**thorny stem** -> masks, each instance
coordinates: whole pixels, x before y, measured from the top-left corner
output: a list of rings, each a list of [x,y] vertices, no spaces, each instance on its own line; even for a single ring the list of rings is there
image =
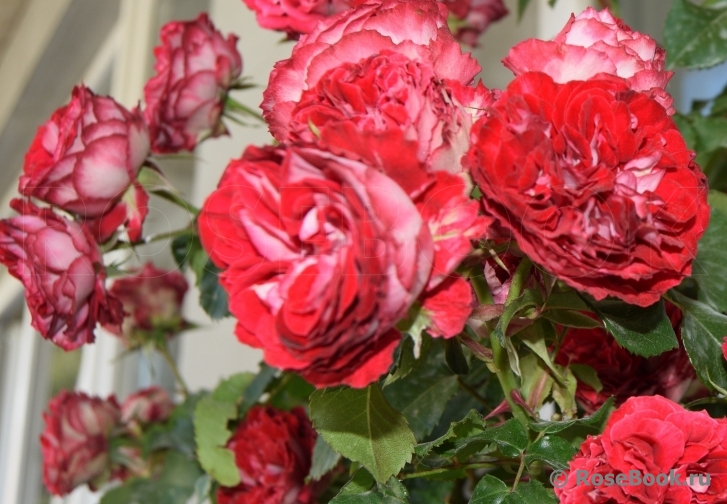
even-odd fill
[[[159,352],[167,363],[171,370],[174,376],[176,381],[180,388],[185,399],[189,396],[189,391],[184,380],[181,375],[177,366],[174,360],[170,354],[166,345],[157,348],[158,352]]]
[[[458,465],[447,466],[435,469],[409,473],[400,474],[398,479],[410,479],[430,476],[445,473],[451,470],[456,469],[469,470],[467,469],[496,468],[500,466],[500,464],[488,462],[490,463],[477,463]]]

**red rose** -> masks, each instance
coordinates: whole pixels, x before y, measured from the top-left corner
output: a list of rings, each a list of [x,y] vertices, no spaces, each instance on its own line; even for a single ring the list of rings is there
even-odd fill
[[[159,334],[171,337],[184,329],[187,325],[181,313],[183,299],[188,289],[187,281],[181,273],[157,268],[151,263],[146,263],[143,267],[133,272],[128,276],[115,280],[109,291],[113,296],[120,300],[127,315],[121,326],[111,325],[105,328],[116,335],[121,336],[128,346],[148,342]]]
[[[658,396],[630,398],[612,414],[602,435],[588,437],[569,467],[567,480],[564,487],[554,489],[562,504],[605,503],[692,503],[699,504],[727,502],[727,421],[711,419],[706,412],[692,412],[665,398]],[[673,481],[679,478],[679,485],[658,480],[650,485],[638,484],[594,484],[599,482],[598,475],[603,478],[610,474],[615,480],[620,474],[628,483],[631,471],[637,471],[641,475],[671,475]],[[577,471],[588,471],[590,485],[578,480]],[[701,484],[698,475],[702,475],[702,484],[709,477],[709,485]]]
[[[217,503],[224,504],[312,504],[317,500],[314,489],[304,481],[310,471],[313,449],[317,435],[302,408],[295,408],[290,412],[280,411],[273,408],[258,405],[251,408],[226,446],[235,453],[235,460],[240,472],[241,482],[236,488],[220,487],[217,493]]]
[[[665,71],[665,53],[650,36],[632,30],[622,21],[613,17],[608,10],[597,11],[590,6],[576,17],[572,15],[567,24],[552,41],[529,39],[514,46],[502,63],[517,75],[535,71],[547,73],[559,84],[575,80],[587,80],[606,74],[625,78],[633,90],[649,92],[670,114],[674,114],[673,99],[664,89],[674,72]]]
[[[165,390],[157,386],[152,386],[137,392],[128,396],[121,406],[121,421],[125,424],[146,424],[166,421],[174,408],[174,404]]]
[[[698,240],[709,222],[706,180],[674,124],[662,106],[648,96],[630,89],[626,80],[615,78],[557,84],[543,73],[527,73],[517,77],[490,110],[491,117],[479,120],[473,131],[473,145],[466,159],[482,192],[485,210],[514,235],[520,247],[532,260],[569,285],[601,299],[611,295],[640,306],[648,306],[690,274]]]
[[[298,38],[300,34],[306,34],[312,32],[319,22],[327,17],[349,9],[354,2],[350,0],[312,0],[291,2],[283,0],[244,0],[247,7],[255,12],[257,23],[264,28],[284,32],[288,35],[288,39],[294,40]]]
[[[384,174],[361,163],[309,148],[271,149],[249,148],[241,160],[230,163],[217,189],[206,201],[199,218],[200,239],[216,265],[225,269],[220,279],[230,296],[230,310],[238,319],[236,333],[241,342],[265,349],[265,360],[272,366],[294,370],[318,387],[346,384],[358,388],[366,386],[387,371],[400,336],[394,326],[408,311],[428,282],[433,256],[432,238],[416,207],[404,191]]]
[[[491,94],[481,85],[476,93],[466,89],[480,69],[475,59],[462,53],[447,26],[447,10],[442,4],[420,0],[386,0],[382,3],[367,4],[327,19],[295,46],[291,58],[277,63],[272,73],[261,105],[272,134],[279,141],[317,141],[315,131],[320,130],[322,144],[335,144],[340,148],[361,152],[354,144],[363,144],[370,135],[391,137],[388,146],[394,152],[370,153],[365,159],[371,163],[379,156],[393,155],[403,142],[416,142],[419,160],[436,170],[460,171],[459,160],[467,148],[471,114],[482,115],[482,111],[466,106],[491,102]],[[342,143],[328,138],[329,133],[343,138]]]
[[[0,261],[7,266],[10,273],[23,282],[27,303],[32,316],[32,324],[43,336],[66,350],[71,350],[94,341],[94,330],[97,323],[112,325],[121,323],[123,312],[119,301],[107,294],[104,284],[105,271],[100,250],[87,229],[54,213],[49,209],[40,209],[28,201],[14,200],[10,205],[22,215],[0,221]]]
[[[187,22],[169,22],[160,31],[162,44],[154,49],[156,75],[147,82],[144,89],[146,106],[144,117],[149,125],[154,152],[177,152],[181,150],[193,150],[203,136],[218,136],[227,132],[220,119],[227,93],[242,71],[242,59],[236,48],[237,37],[230,34],[226,40],[205,14],[201,13],[196,20]]]
[[[557,364],[567,365],[572,363],[588,365],[595,370],[603,386],[602,390],[598,392],[588,385],[579,381],[576,396],[579,403],[588,414],[600,408],[611,395],[615,396],[618,405],[633,396],[661,395],[675,401],[681,400],[696,378],[695,372],[681,343],[679,348],[650,358],[646,358],[635,355],[620,347],[614,338],[603,329],[581,329],[569,328],[556,359]],[[666,309],[675,331],[679,336],[682,317],[681,311],[674,305],[667,302]]]
[[[509,12],[502,0],[440,0],[448,7],[451,15],[455,18],[453,29],[456,27],[454,34],[457,40],[465,44],[472,46],[476,46],[479,38],[487,29],[491,23],[495,22],[506,16]]]
[[[44,483],[52,495],[65,495],[81,484],[88,483],[92,488],[108,477],[110,464],[108,439],[111,433],[119,423],[121,414],[118,404],[112,395],[107,401],[81,393],[72,393],[64,391],[50,401],[47,412],[43,414],[46,425],[40,439],[44,459],[43,468]]]
[[[96,220],[114,210],[116,204],[135,179],[149,152],[149,133],[138,109],[130,112],[110,98],[97,96],[84,86],[76,86],[69,104],[56,110],[49,121],[40,127],[25,157],[24,172],[20,179],[19,189],[22,194],[47,202],[68,212]]]

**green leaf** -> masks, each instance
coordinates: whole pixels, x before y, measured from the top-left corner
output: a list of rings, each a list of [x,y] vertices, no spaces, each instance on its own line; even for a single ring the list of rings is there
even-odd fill
[[[441,446],[447,442],[450,442],[446,448],[450,448],[455,440],[459,440],[466,439],[475,434],[483,432],[486,427],[486,425],[481,414],[475,410],[470,410],[462,420],[451,423],[447,432],[438,438],[428,442],[419,444],[414,448],[418,457],[426,457],[432,450]]]
[[[226,317],[230,315],[228,307],[228,295],[219,282],[219,273],[222,271],[208,258],[203,267],[197,271],[197,284],[200,291],[200,304],[207,314],[214,320]]]
[[[469,504],[525,504],[517,496],[513,496],[505,483],[491,475],[485,475],[477,484],[470,499]]]
[[[453,481],[444,481],[430,480],[422,478],[406,479],[404,484],[409,494],[409,500],[410,504],[440,504],[448,502],[447,498],[452,492],[454,485]]]
[[[518,9],[517,7],[518,15],[518,21],[521,20],[524,13],[527,7],[530,2],[530,0],[518,0]]]
[[[407,497],[408,493],[405,487],[399,481],[392,477],[384,484],[376,483],[374,479],[369,473],[364,470],[359,470],[349,482],[343,487],[341,491],[334,499],[330,501],[330,504],[408,504]]]
[[[562,326],[578,328],[584,328],[588,329],[593,328],[603,328],[602,324],[598,321],[580,312],[569,310],[550,310],[543,313],[543,317],[553,322]]]
[[[197,403],[203,397],[202,393],[189,396],[183,403],[176,406],[167,422],[153,425],[144,434],[142,441],[143,452],[146,457],[153,451],[168,449],[175,450],[189,457],[194,456],[196,448],[194,433],[193,417]]]
[[[551,324],[542,320],[537,320],[533,325],[526,328],[519,332],[518,336],[523,343],[529,348],[540,358],[551,371],[553,375],[562,381],[559,371],[553,363],[546,345],[546,339],[549,335],[551,340],[555,339],[555,333]]]
[[[555,435],[544,435],[531,445],[528,449],[525,455],[525,460],[528,465],[534,461],[539,460],[547,464],[557,470],[562,470],[568,467],[568,463],[575,455],[578,451],[569,442],[562,438]]]
[[[583,418],[557,422],[545,421],[531,422],[529,427],[533,430],[550,434],[560,432],[571,427],[578,426],[582,426],[593,427],[600,430],[609,416],[613,408],[614,402],[614,398],[610,397],[598,410],[591,415]]]
[[[597,393],[598,393],[604,388],[595,369],[587,364],[570,363],[569,367],[579,382],[581,382],[589,386]]]
[[[700,380],[711,389],[720,391],[727,390],[727,372],[726,363],[722,351],[722,342],[727,333],[727,317],[705,304],[686,297],[673,290],[669,295],[681,308],[684,315],[681,334],[684,346]]]
[[[522,293],[519,297],[505,307],[504,311],[498,322],[497,326],[493,332],[503,346],[506,346],[506,338],[508,326],[514,317],[520,312],[529,308],[539,307],[542,303],[542,296],[539,290],[529,289]]]
[[[310,414],[314,427],[334,449],[350,460],[361,463],[380,482],[385,482],[392,476],[398,473],[411,458],[416,440],[407,423],[406,418],[388,403],[378,384],[373,384],[364,389],[354,389],[342,387],[316,391],[311,395]]]
[[[453,373],[460,375],[466,375],[469,371],[469,365],[462,349],[461,344],[458,338],[450,338],[444,340],[446,363]]]
[[[693,271],[692,276],[699,285],[699,299],[707,303],[720,312],[727,312],[727,253],[727,194],[710,190],[709,203],[711,207],[711,215],[709,224],[698,245],[697,257],[693,264]]]
[[[557,504],[558,501],[553,490],[547,489],[538,480],[531,480],[527,482],[519,484],[515,492],[524,498],[522,499],[528,504]]]
[[[447,403],[458,391],[457,377],[453,375],[445,363],[443,345],[438,340],[424,363],[416,368],[406,379],[396,381],[384,389],[384,394],[391,405],[405,416],[411,429],[417,440],[422,440],[429,435],[440,419]]]
[[[528,439],[527,434],[522,425],[517,419],[510,419],[500,426],[487,428],[484,432],[473,437],[479,439],[496,443],[501,452],[508,457],[517,457],[524,451],[528,443]]]
[[[554,381],[552,388],[552,396],[554,400],[558,405],[564,417],[568,419],[573,418],[577,412],[577,407],[575,398],[575,394],[577,387],[577,381],[572,371],[568,367],[556,366],[560,371],[559,376],[562,376],[562,382]]]
[[[525,355],[521,360],[521,364],[524,371],[522,379],[521,392],[527,403],[536,412],[542,405],[551,392],[554,380],[546,366],[535,354]]]
[[[265,391],[277,372],[277,369],[269,366],[263,362],[264,363],[260,363],[260,370],[257,375],[253,378],[249,385],[243,389],[242,400],[240,406],[240,416],[243,416],[251,406],[258,402],[259,398]],[[239,388],[234,390],[236,391],[240,389]]]
[[[628,304],[620,300],[606,299],[601,301],[588,300],[603,322],[607,331],[612,334],[620,345],[636,355],[647,357],[655,356],[678,347],[678,342],[672,325],[666,314],[663,299],[646,308]]]
[[[341,458],[340,454],[335,451],[325,440],[322,436],[318,436],[314,448],[312,458],[312,465],[309,473],[309,477],[314,480],[319,480],[325,475],[338,465]]]
[[[591,312],[593,311],[579,295],[576,291],[572,290],[560,292],[554,292],[548,297],[543,309],[546,310],[562,310],[585,311]]]
[[[246,389],[253,381],[253,375],[249,373],[240,373],[233,376],[221,383],[211,395],[200,400],[195,409],[194,424],[198,458],[200,463],[206,472],[222,485],[230,487],[235,486],[240,482],[239,471],[235,463],[233,452],[225,447],[231,435],[227,425],[229,421],[239,418],[237,405]]]
[[[696,5],[687,0],[675,0],[667,17],[664,33],[665,48],[667,55],[667,68],[672,69],[677,67],[694,68],[707,68],[718,64],[727,59],[727,8],[707,8]]]
[[[204,474],[194,461],[174,451],[170,451],[166,455],[162,472],[158,479],[154,480],[145,478],[131,478],[122,485],[107,492],[100,500],[100,504],[187,504],[190,498],[194,494],[196,481]]]

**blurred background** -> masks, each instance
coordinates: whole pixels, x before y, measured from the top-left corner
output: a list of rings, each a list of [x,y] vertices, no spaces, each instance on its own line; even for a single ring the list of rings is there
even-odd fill
[[[141,99],[143,85],[152,73],[153,60],[152,49],[157,44],[159,26],[172,19],[192,19],[201,11],[208,11],[219,29],[239,35],[245,74],[259,86],[239,93],[234,97],[252,108],[259,105],[269,72],[276,61],[288,57],[294,43],[282,41],[281,33],[262,30],[241,0],[0,0],[0,209],[0,217],[10,216],[9,200],[15,196],[24,156],[38,126],[69,98],[73,85],[82,81],[98,94],[108,94],[130,108]],[[143,355],[125,355],[116,338],[99,332],[96,344],[68,354],[34,334],[25,308],[21,284],[0,267],[0,504],[90,504],[98,502],[98,497],[82,487],[65,499],[50,499],[42,487],[39,435],[43,427],[42,414],[48,399],[66,387],[104,396],[114,393],[121,400],[135,389],[155,383],[172,390],[173,380],[163,361]],[[212,388],[221,377],[245,370],[255,370],[261,354],[237,343],[233,333],[234,320],[211,322],[197,305],[197,292],[189,291],[185,305],[186,317],[200,327],[177,338],[173,350],[181,371],[192,389]],[[578,13],[592,3],[585,0],[558,0],[553,9],[546,0],[532,0],[520,22],[517,18],[517,0],[505,0],[511,15],[491,26],[474,52],[483,68],[480,76],[487,87],[505,87],[512,74],[499,63],[513,44],[528,37],[547,39],[558,33],[572,12]],[[247,128],[231,125],[232,136],[205,142],[195,155],[162,162],[164,172],[193,204],[199,205],[214,188],[229,159],[239,156],[246,145],[267,143],[270,139],[265,127]],[[713,97],[727,83],[727,70],[724,65],[706,71],[677,73],[670,86],[679,110],[687,110],[692,100]],[[621,0],[622,15],[630,26],[659,40],[671,0]],[[158,199],[153,199],[144,233],[161,233],[183,227],[189,217]],[[167,242],[158,242],[139,250],[138,261],[151,260],[162,267],[174,267]]]

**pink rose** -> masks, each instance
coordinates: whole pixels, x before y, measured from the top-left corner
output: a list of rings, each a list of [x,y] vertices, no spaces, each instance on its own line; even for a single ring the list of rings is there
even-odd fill
[[[263,113],[275,138],[282,142],[318,142],[318,130],[322,146],[333,145],[364,157],[368,163],[375,163],[377,156],[389,153],[366,153],[362,147],[371,136],[387,136],[389,146],[411,142],[416,146],[418,158],[432,170],[461,171],[460,159],[469,145],[469,131],[473,118],[482,115],[481,105],[492,102],[492,94],[481,85],[473,90],[467,88],[481,68],[470,54],[463,55],[447,26],[447,10],[442,4],[420,0],[386,0],[380,4],[367,4],[327,19],[295,46],[291,58],[277,63],[270,77],[262,105]]]
[[[135,180],[138,172],[149,153],[149,135],[143,119],[137,108],[130,112],[110,98],[97,96],[84,86],[76,86],[69,104],[56,110],[48,122],[40,127],[25,157],[24,172],[20,179],[19,189],[22,194],[47,202],[71,213],[91,219],[97,219],[113,211],[119,200]]]
[[[312,32],[318,23],[327,17],[349,9],[354,2],[350,0],[309,0],[292,2],[284,0],[244,0],[247,7],[256,13],[256,20],[261,27],[268,29],[285,32],[290,40],[296,40],[300,34],[306,34]]]
[[[479,38],[487,29],[491,23],[495,22],[506,16],[509,12],[502,0],[441,0],[449,9],[450,13],[455,19],[453,26],[454,34],[456,39],[465,44],[472,46],[476,46]]]
[[[313,449],[317,435],[302,408],[296,408],[288,412],[260,405],[252,407],[229,441],[227,447],[234,452],[235,460],[240,472],[241,482],[237,487],[220,487],[217,492],[217,503],[224,504],[314,504],[317,498],[315,484],[307,484],[306,479],[312,464]]]
[[[554,489],[562,504],[613,503],[618,504],[635,503],[664,504],[669,503],[717,504],[727,501],[727,420],[713,419],[704,411],[695,412],[686,410],[679,405],[661,396],[631,397],[610,416],[603,434],[589,437],[584,441],[579,452],[569,464],[567,481],[564,487]],[[612,474],[615,481],[620,476],[628,483],[631,471],[638,471],[642,475],[671,475],[673,482],[678,478],[680,484],[660,483],[634,485],[604,484],[606,475]],[[587,471],[590,484],[578,479],[576,471]],[[709,475],[709,484],[705,485],[707,478],[703,475]],[[603,484],[596,485],[600,477]]]
[[[632,89],[649,93],[665,108],[670,115],[674,114],[673,99],[664,89],[674,72],[665,71],[665,52],[648,36],[632,30],[622,21],[613,17],[608,10],[597,11],[590,6],[575,18],[572,14],[567,24],[552,41],[528,39],[513,47],[503,62],[515,75],[535,71],[547,73],[558,83],[565,83],[574,80],[586,80],[606,74],[625,78]]]
[[[360,389],[379,378],[391,365],[393,351],[401,337],[394,325],[404,317],[429,280],[433,254],[432,237],[410,197],[390,178],[369,166],[319,150],[292,147],[285,150],[248,148],[242,159],[230,163],[216,191],[206,200],[198,222],[202,242],[215,264],[225,270],[220,279],[230,296],[230,310],[238,319],[236,334],[242,342],[264,349],[266,361],[273,366],[294,370],[318,387],[346,384]]]
[[[94,341],[94,332],[97,322],[107,325],[121,324],[123,312],[119,301],[107,293],[104,285],[105,273],[101,252],[89,231],[78,224],[57,215],[49,209],[41,209],[26,200],[14,200],[10,205],[22,215],[0,221],[0,261],[7,266],[10,273],[24,283],[26,300],[32,316],[32,324],[43,336],[66,350],[71,350]]]
[[[110,468],[109,447],[109,438],[112,432],[119,424],[121,414],[118,404],[112,395],[107,401],[81,393],[72,393],[64,391],[50,401],[47,412],[43,414],[46,426],[40,438],[43,456],[43,480],[49,492],[54,495],[65,495],[81,484],[88,483],[92,488],[99,485],[108,477]]]
[[[165,390],[157,386],[153,386],[141,390],[128,396],[121,406],[121,421],[125,424],[146,424],[166,421],[174,408],[174,404]]]
[[[156,59],[155,68],[157,74],[146,83],[144,91],[146,105],[144,116],[149,126],[154,152],[177,152],[181,150],[193,150],[203,136],[218,136],[227,132],[220,119],[228,91],[242,71],[242,59],[236,48],[237,37],[230,34],[226,40],[205,14],[201,13],[196,20],[185,22],[171,22],[162,27],[160,35],[162,44],[154,49]]]
[[[473,129],[472,147],[466,160],[481,190],[485,211],[514,236],[521,250],[548,272],[573,287],[601,299],[611,295],[634,305],[649,306],[690,274],[698,242],[709,221],[706,178],[694,161],[694,156],[663,107],[646,94],[633,91],[626,80],[615,77],[557,84],[545,73],[529,72],[516,77],[489,111],[490,116],[480,119]]]
[[[127,345],[133,346],[154,340],[158,335],[170,337],[183,330],[187,325],[181,313],[183,299],[188,289],[187,281],[179,271],[170,271],[157,268],[151,263],[147,263],[141,268],[134,271],[128,276],[115,280],[109,292],[122,303],[126,315],[121,326],[108,326],[106,329],[121,337]]]

